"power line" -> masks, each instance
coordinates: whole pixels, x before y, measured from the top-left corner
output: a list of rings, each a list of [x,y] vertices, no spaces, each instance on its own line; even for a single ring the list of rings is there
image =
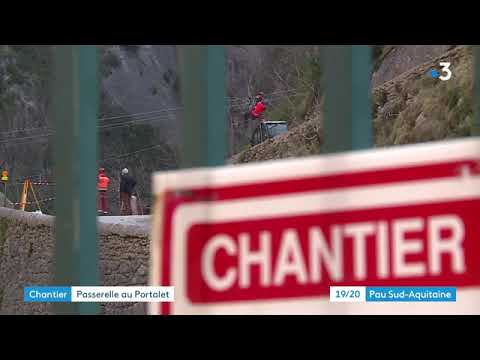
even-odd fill
[[[143,119],[134,119],[134,120],[98,126],[99,132],[110,129],[120,128],[147,121],[156,121],[168,119],[169,118],[168,114],[160,117],[156,116],[147,117]],[[22,145],[28,142],[22,142],[18,143],[19,141],[26,140],[29,142],[40,140],[38,139],[51,136],[55,134],[54,130],[49,129],[51,132],[44,134],[40,134],[19,138],[6,139],[0,140],[0,144],[7,144],[14,143],[11,145]],[[302,92],[300,93],[296,93],[296,95],[289,95],[277,96],[270,100],[274,101],[289,96],[298,96],[307,92]],[[243,103],[229,106],[229,108],[234,109],[238,109],[242,108],[250,102],[250,101]],[[183,109],[183,107],[176,107],[178,108],[174,108],[159,110],[163,112],[176,111]],[[284,93],[290,93],[295,91],[295,89],[290,89],[292,90],[279,91],[269,94],[272,95]],[[127,117],[140,116],[148,113],[136,113],[138,114],[133,114]],[[34,129],[48,129],[46,128],[31,128]],[[0,132],[0,134],[10,133],[8,132]],[[25,130],[17,130],[14,132],[23,131]]]
[[[183,107],[174,107],[172,108],[167,108],[146,112],[134,113],[130,114],[99,118],[98,121],[112,120],[116,119],[131,118],[140,117],[144,115],[148,115],[160,113],[165,112],[173,112],[178,111],[183,109]],[[0,132],[0,135],[12,134],[12,133],[32,131],[41,130],[45,130],[49,127],[31,127],[33,128],[20,129],[16,129]],[[248,98],[228,97],[226,99],[230,99],[230,103],[234,102],[238,102],[242,103],[247,104],[252,100]],[[289,89],[287,90],[282,90],[270,93],[264,94],[267,96],[276,95],[276,94],[293,92],[297,89]],[[238,106],[241,104],[235,104],[230,107]]]
[[[115,128],[119,128],[130,125],[147,121],[151,121],[164,120],[169,118],[168,114],[163,116],[152,116],[141,119],[137,119],[129,121],[97,126],[97,129],[99,129],[99,132],[106,130]],[[5,143],[16,141],[26,140],[35,138],[46,137],[51,136],[55,134],[55,130],[50,129],[49,133],[32,135],[24,137],[0,140],[0,144]]]
[[[179,107],[176,107],[178,108],[172,108],[142,113],[135,113],[128,115],[122,116],[118,116],[109,118],[97,119],[100,121],[110,119],[133,118],[137,117],[141,117],[145,115],[150,115],[156,113],[177,111],[183,108]],[[24,129],[18,129],[1,132],[0,131],[0,135],[8,135],[19,132],[24,132],[40,130],[54,130],[49,128],[44,126],[45,127],[35,127]]]
[[[181,107],[175,107],[173,108],[168,108],[150,111],[148,112],[144,112],[128,114],[101,118],[97,119],[99,122],[109,120],[128,118],[133,118],[138,116],[154,114],[165,112],[172,112],[184,109]],[[0,134],[9,134],[19,132],[31,131],[40,130],[46,129],[48,127],[33,127],[29,128],[9,130],[4,132],[0,132]],[[229,99],[234,99],[230,101],[238,101],[244,98],[226,98]]]
[[[35,127],[23,129],[17,129],[5,131],[4,132],[0,132],[0,135],[5,134],[9,135],[13,133],[22,132],[38,130],[44,130],[48,128],[49,127],[42,126],[44,127]]]
[[[143,119],[137,119],[129,121],[122,122],[114,124],[103,125],[98,127],[98,129],[105,129],[121,127],[137,123],[140,123],[145,121],[162,120],[167,119],[169,118],[168,114],[160,117],[156,116],[151,117]]]
[[[173,111],[177,111],[183,108],[184,107],[176,107],[174,108],[170,108],[152,111],[139,113],[135,113],[127,115],[117,116],[107,117],[98,119],[98,121],[112,120],[115,119],[126,118],[144,115],[156,113]]]
[[[152,150],[160,147],[164,147],[166,145],[156,145],[152,146],[145,148],[132,152],[116,156],[112,157],[105,158],[101,160],[100,161],[100,162],[105,161],[107,161],[121,158],[130,156],[131,155],[146,151]],[[163,160],[170,160],[168,159],[160,159]]]
[[[157,121],[169,119],[168,114],[163,116],[153,116],[148,118],[135,120],[100,126],[97,127],[99,133],[111,129],[115,129],[142,123],[142,122]],[[55,131],[51,129],[51,131],[45,134],[38,134],[25,137],[17,138],[6,139],[0,140],[0,144],[8,144],[13,143],[13,145],[19,145],[27,142],[18,143],[18,141],[27,140],[32,141],[36,141],[35,139],[39,140],[39,139],[55,135]]]
[[[0,144],[4,144],[8,143],[15,142],[23,140],[32,140],[36,138],[46,137],[54,135],[53,131],[52,133],[44,134],[40,134],[26,137],[9,139],[0,140]]]
[[[97,127],[99,133],[111,129],[121,128],[126,126],[130,126],[137,123],[143,122],[164,120],[168,119],[168,116],[153,116],[153,117],[125,122],[123,122],[116,124],[111,124]],[[38,134],[25,137],[0,140],[0,144],[8,144],[12,143],[12,145],[19,145],[27,143],[27,142],[23,142],[19,143],[17,142],[24,140],[28,140],[28,142],[39,140],[51,136],[55,135],[55,131],[53,130],[49,132],[44,134]]]
[[[145,122],[165,120],[169,118],[168,114],[167,116],[153,116],[148,118],[135,120],[113,124],[98,126],[98,132],[103,132],[108,130],[112,130],[134,125]],[[33,135],[25,137],[9,139],[0,140],[0,144],[5,146],[10,145],[15,146],[22,145],[27,143],[34,142],[42,140],[47,137],[55,135],[55,131],[48,132],[50,133]],[[231,109],[241,109],[243,108],[242,104],[237,106],[232,106]],[[276,101],[281,98],[275,98],[277,99],[272,99],[272,101]]]
[[[108,117],[99,118],[98,120],[99,122],[109,120],[120,119],[140,117],[145,115],[149,115],[156,114],[164,112],[173,112],[178,111],[183,109],[183,107],[175,107],[173,108],[169,108],[157,110],[146,112],[135,113],[123,115]],[[24,132],[49,129],[47,127],[30,127],[32,128],[18,129],[11,130],[0,132],[0,135],[8,135],[19,132]],[[237,98],[240,99],[242,98]]]
[[[109,117],[101,118],[97,120],[100,121],[111,120],[115,119],[130,118],[141,117],[145,115],[158,114],[158,113],[167,112],[172,112],[177,111],[183,109],[183,107],[176,107],[174,108],[169,108],[158,110],[147,112],[138,113],[134,113],[126,115]],[[23,129],[17,129],[0,132],[0,135],[8,135],[19,132],[23,132],[41,130],[54,130],[44,126],[42,127],[35,127]]]

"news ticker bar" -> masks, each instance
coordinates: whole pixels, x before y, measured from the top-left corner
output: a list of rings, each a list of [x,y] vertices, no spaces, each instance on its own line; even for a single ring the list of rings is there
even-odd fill
[[[139,286],[96,286],[92,287],[82,286],[75,286],[71,287],[24,287],[24,302],[174,302],[174,287],[170,286],[161,287]]]
[[[24,287],[24,302],[174,302],[174,287],[170,286],[161,287],[139,286],[97,286],[93,287],[79,286],[71,287]],[[374,287],[344,286],[331,286],[330,291],[330,302],[337,302],[456,302],[456,287]]]
[[[385,287],[333,286],[330,289],[330,302],[355,302],[359,303],[366,302],[456,302],[456,287]]]

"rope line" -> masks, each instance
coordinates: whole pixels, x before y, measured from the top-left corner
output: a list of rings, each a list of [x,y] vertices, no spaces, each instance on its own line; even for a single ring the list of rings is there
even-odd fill
[[[160,120],[167,118],[168,117],[160,117],[152,116],[152,114],[158,114],[164,112],[174,112],[183,110],[183,107],[175,107],[147,112],[135,113],[127,115],[108,117],[97,119],[100,121],[127,118],[140,118],[129,121],[112,124],[98,126],[99,129],[106,129],[116,127],[119,125],[126,125],[138,122]],[[24,137],[0,140],[0,145],[14,141],[33,139],[39,137],[51,136],[54,135],[55,131],[47,127],[33,127],[35,128],[17,129],[1,132],[0,135],[10,135],[14,133],[41,130],[49,130],[49,133],[45,134],[40,134]],[[239,108],[252,103],[252,99],[248,98],[242,100],[242,98],[236,98],[240,103],[227,106],[230,108]],[[288,90],[283,90],[265,94],[265,96],[268,96],[280,94],[285,94],[298,91],[295,89],[290,89]],[[145,119],[141,119],[141,117],[149,114],[150,118],[146,117]],[[282,98],[289,95],[279,96]]]

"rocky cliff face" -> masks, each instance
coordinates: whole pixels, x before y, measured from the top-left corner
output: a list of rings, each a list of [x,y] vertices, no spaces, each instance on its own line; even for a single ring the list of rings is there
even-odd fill
[[[178,130],[176,124],[181,103],[179,91],[179,83],[177,67],[176,46],[141,45],[132,49],[124,46],[110,46],[108,50],[112,56],[116,56],[118,62],[105,73],[102,82],[102,88],[106,97],[111,103],[112,107],[119,107],[127,114],[138,114],[151,113],[139,118],[152,120],[147,123],[162,130],[162,138],[173,142],[177,142]],[[166,111],[153,113],[159,110]]]
[[[395,46],[390,46],[386,50],[386,56],[383,58],[380,66],[374,73],[372,77],[372,84],[374,88],[386,82],[391,80],[397,76],[421,64],[429,61],[449,50],[453,46],[449,45],[397,45]]]

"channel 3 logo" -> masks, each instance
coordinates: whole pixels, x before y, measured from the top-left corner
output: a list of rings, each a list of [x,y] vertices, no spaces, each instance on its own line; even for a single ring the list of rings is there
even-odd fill
[[[442,67],[440,71],[439,73],[439,71],[435,69],[431,69],[430,73],[431,73],[432,78],[438,78],[443,81],[447,81],[451,78],[452,74],[451,70],[449,68],[451,64],[450,62],[441,62],[438,64]],[[441,71],[445,75],[439,75]]]

